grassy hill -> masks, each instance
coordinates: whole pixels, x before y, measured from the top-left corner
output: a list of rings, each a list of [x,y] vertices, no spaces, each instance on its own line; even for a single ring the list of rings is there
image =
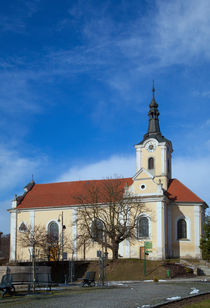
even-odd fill
[[[159,279],[167,279],[167,270],[170,270],[171,278],[178,277],[192,277],[193,275],[191,270],[181,265],[177,264],[177,260],[159,261],[146,261],[146,277],[144,274],[144,261],[137,259],[123,259],[115,261],[108,260],[106,270],[106,280],[113,280],[117,281],[124,280],[143,280],[154,279],[155,276]],[[98,278],[98,274],[99,270],[98,262],[93,261],[88,263],[85,272],[90,271],[96,271],[97,275],[96,274],[96,279]]]

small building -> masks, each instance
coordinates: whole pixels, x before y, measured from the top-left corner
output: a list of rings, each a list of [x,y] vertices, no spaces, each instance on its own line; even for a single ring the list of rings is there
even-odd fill
[[[121,242],[119,246],[119,255],[123,258],[143,258],[145,245],[150,249],[148,258],[154,260],[179,257],[188,258],[201,258],[200,241],[205,214],[205,210],[208,206],[204,201],[177,179],[172,178],[172,142],[164,137],[160,130],[158,105],[156,101],[153,88],[153,96],[149,108],[149,121],[148,130],[141,141],[135,145],[136,153],[136,174],[131,178],[125,178],[120,180],[126,191],[135,196],[144,204],[145,212],[139,214],[136,226],[136,240],[131,242],[128,238]],[[66,259],[73,258],[77,260],[84,259],[84,254],[82,250],[78,249],[76,236],[78,232],[76,221],[78,209],[84,205],[75,202],[75,195],[83,192],[84,186],[87,181],[76,181],[59,183],[37,184],[33,181],[25,187],[25,193],[21,196],[16,196],[9,211],[11,216],[11,234],[10,261],[27,261],[30,257],[29,249],[22,247],[19,238],[29,227],[33,230],[38,225],[43,225],[47,233],[53,233],[55,237],[59,238],[64,231],[73,250],[63,247]],[[85,254],[85,259],[96,259],[100,246],[94,241]],[[109,180],[90,180],[89,183],[100,186],[100,182]],[[64,225],[66,230],[61,230]],[[116,182],[119,179],[111,179]]]

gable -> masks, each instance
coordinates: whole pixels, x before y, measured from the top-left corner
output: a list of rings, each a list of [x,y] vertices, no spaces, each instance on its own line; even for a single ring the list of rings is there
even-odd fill
[[[153,177],[153,175],[146,170],[147,169],[141,168],[134,176],[132,179],[134,180],[132,181],[138,180],[151,178],[150,179],[154,178]]]
[[[163,192],[161,186],[154,181],[153,176],[152,174],[143,168],[141,168],[136,174],[133,178],[133,184],[129,187],[129,191],[133,193],[133,194],[140,195],[144,196],[145,195],[162,194]]]

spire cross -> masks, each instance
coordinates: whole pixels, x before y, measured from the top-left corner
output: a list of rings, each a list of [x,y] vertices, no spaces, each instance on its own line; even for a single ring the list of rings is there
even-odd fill
[[[154,87],[154,79],[153,81],[153,89],[152,87],[153,97],[154,97],[155,88]]]

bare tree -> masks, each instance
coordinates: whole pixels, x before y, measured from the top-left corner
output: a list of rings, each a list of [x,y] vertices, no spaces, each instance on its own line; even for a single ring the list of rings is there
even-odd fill
[[[118,257],[119,244],[126,239],[133,240],[136,238],[137,219],[140,214],[144,212],[144,206],[138,199],[128,192],[128,190],[125,186],[125,179],[110,179],[96,182],[89,182],[85,183],[83,193],[75,197],[76,202],[81,205],[78,209],[77,220],[73,223],[77,223],[78,233],[77,240],[81,241],[82,238],[88,244],[94,241],[102,245],[106,249],[108,248],[112,250],[112,255],[113,259],[117,259]]]
[[[32,250],[32,254],[38,254],[39,259],[47,259],[51,261],[56,261],[60,260],[62,251],[62,242],[59,236],[53,236],[47,233],[45,227],[40,225],[38,225],[33,227],[29,226],[24,230],[25,231],[20,233],[19,240],[19,244],[23,247],[28,248]],[[63,247],[72,253],[73,251],[72,245],[67,236],[66,237],[64,233],[63,238]]]

